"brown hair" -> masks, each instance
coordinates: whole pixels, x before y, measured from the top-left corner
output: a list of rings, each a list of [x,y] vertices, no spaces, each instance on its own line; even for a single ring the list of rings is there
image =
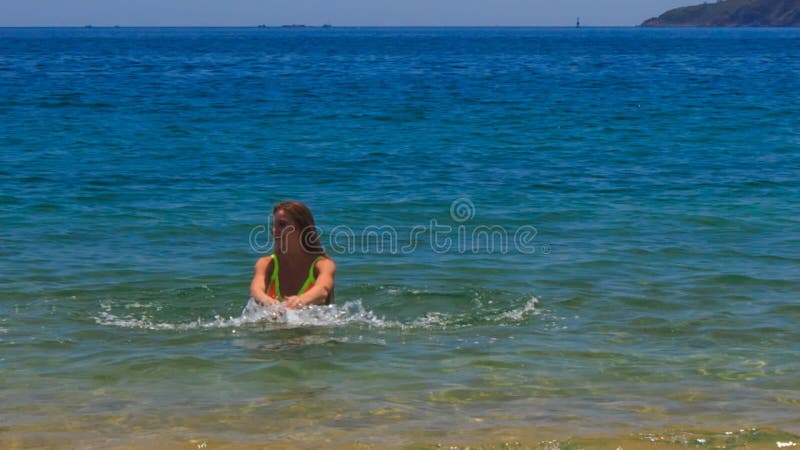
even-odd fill
[[[300,231],[300,238],[302,249],[310,254],[325,255],[324,247],[322,246],[313,216],[310,210],[304,203],[297,201],[285,201],[275,205],[272,211],[273,215],[280,210],[289,216],[296,225]]]

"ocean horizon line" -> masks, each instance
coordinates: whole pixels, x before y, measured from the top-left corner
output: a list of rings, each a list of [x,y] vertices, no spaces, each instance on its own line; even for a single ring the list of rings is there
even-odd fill
[[[286,29],[328,29],[332,28],[345,29],[362,28],[377,29],[440,29],[445,28],[460,29],[533,28],[537,29],[548,28],[559,29],[568,28],[639,28],[639,25],[582,25],[578,27],[574,25],[384,25],[319,25],[297,24],[269,25],[256,24],[252,25],[102,25],[86,24],[84,25],[34,25],[0,26],[0,29],[38,29],[93,28],[145,28],[162,29],[179,28],[183,29],[212,28],[246,29],[251,28]]]

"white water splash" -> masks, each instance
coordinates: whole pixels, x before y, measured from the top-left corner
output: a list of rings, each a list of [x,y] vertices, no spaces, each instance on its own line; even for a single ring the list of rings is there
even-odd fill
[[[341,305],[310,306],[300,310],[291,309],[278,305],[268,307],[260,305],[251,298],[245,307],[240,318],[244,323],[269,322],[293,327],[304,326],[339,326],[351,324],[362,324],[378,328],[391,328],[399,326],[399,323],[386,320],[376,316],[373,312],[366,310],[360,300],[348,302]]]
[[[101,304],[101,311],[94,318],[98,325],[137,329],[181,331],[191,330],[236,328],[254,324],[266,324],[276,328],[313,327],[335,327],[355,324],[382,329],[429,329],[460,328],[469,325],[474,319],[470,318],[474,311],[468,311],[461,313],[451,313],[431,312],[405,323],[386,319],[365,308],[360,300],[351,301],[340,305],[312,306],[299,310],[289,309],[281,305],[264,306],[250,299],[239,317],[225,317],[217,316],[210,320],[198,319],[190,322],[178,323],[157,322],[145,314],[135,317],[129,314],[122,317],[115,315],[111,303]],[[531,315],[540,313],[536,308],[539,299],[533,297],[520,307],[506,311],[489,314],[482,319],[492,321],[513,324],[523,321]],[[163,308],[153,305],[136,305],[140,306],[153,306],[157,312]],[[129,304],[124,309],[130,309]]]
[[[125,316],[121,318],[112,312],[112,306],[107,303],[101,305],[102,311],[94,317],[95,321],[99,325],[138,329],[184,331],[189,330],[235,328],[257,323],[273,324],[277,327],[287,328],[306,326],[340,326],[350,324],[362,324],[378,328],[390,328],[402,326],[398,323],[387,321],[366,310],[360,301],[348,302],[342,305],[312,306],[299,310],[292,310],[279,305],[269,307],[263,306],[250,299],[239,317],[227,317],[216,316],[211,320],[205,320],[199,319],[191,322],[177,323],[156,322],[145,315],[138,317]]]

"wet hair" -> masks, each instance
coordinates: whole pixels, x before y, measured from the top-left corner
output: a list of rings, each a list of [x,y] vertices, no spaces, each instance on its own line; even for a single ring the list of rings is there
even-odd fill
[[[285,201],[274,205],[272,212],[274,216],[280,210],[290,217],[300,231],[300,240],[302,249],[309,254],[325,255],[324,247],[322,246],[313,216],[309,208],[304,203],[297,201]]]

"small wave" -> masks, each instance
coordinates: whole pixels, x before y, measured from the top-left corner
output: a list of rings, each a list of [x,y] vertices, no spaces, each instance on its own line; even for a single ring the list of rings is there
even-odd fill
[[[509,320],[515,322],[522,321],[530,315],[538,313],[537,306],[539,302],[538,298],[533,297],[525,303],[522,307],[499,313],[494,318],[495,321],[505,321]]]
[[[509,310],[497,309],[492,309],[482,306],[482,311],[472,310],[457,314],[434,312],[428,313],[423,316],[413,320],[406,324],[401,325],[401,328],[408,329],[420,328],[425,329],[439,328],[444,329],[461,328],[481,324],[491,323],[494,324],[507,324],[511,325],[519,323],[526,320],[529,316],[540,313],[536,307],[539,302],[538,298],[532,296],[525,304]]]
[[[140,318],[124,317],[119,317],[107,311],[102,311],[94,318],[97,325],[110,326],[124,328],[170,331],[182,331],[202,329],[225,328],[241,326],[241,319],[231,318],[226,319],[216,315],[212,321],[204,321],[200,319],[191,322],[172,324],[174,323],[156,322],[151,319],[144,316]]]
[[[300,310],[289,309],[281,305],[269,306],[261,305],[250,298],[239,317],[227,317],[215,316],[210,320],[198,319],[190,322],[178,323],[158,322],[144,314],[138,318],[128,315],[121,317],[114,314],[111,305],[107,303],[101,305],[102,310],[93,318],[98,325],[137,329],[176,331],[234,328],[246,326],[250,324],[267,324],[280,328],[307,327],[334,327],[350,325],[364,325],[372,328],[405,330],[412,329],[439,329],[460,328],[484,322],[516,324],[539,312],[536,307],[539,301],[536,297],[532,297],[522,306],[508,310],[488,311],[482,314],[473,310],[461,313],[451,313],[433,312],[406,322],[388,320],[365,308],[360,300],[349,301],[341,305],[311,306]],[[152,304],[144,305],[137,304],[137,306],[149,306],[160,312],[160,307]],[[132,305],[125,305],[127,310]]]

